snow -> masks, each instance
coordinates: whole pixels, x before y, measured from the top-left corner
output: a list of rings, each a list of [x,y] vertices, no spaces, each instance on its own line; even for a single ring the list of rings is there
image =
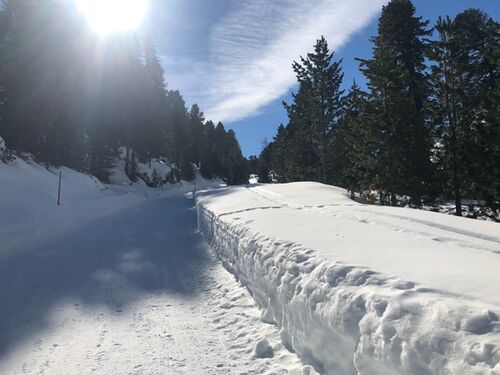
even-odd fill
[[[260,311],[252,297],[221,265],[196,229],[196,212],[193,206],[192,185],[185,184],[166,189],[152,189],[136,184],[129,186],[103,185],[90,176],[63,167],[63,185],[62,206],[56,206],[59,169],[48,170],[33,162],[15,158],[13,163],[0,165],[0,374],[68,374],[85,373],[108,374],[164,374],[316,374],[282,344],[277,327],[260,321]],[[197,186],[204,188],[218,187],[221,181],[208,181],[198,176]]]
[[[32,247],[39,244],[57,234],[65,233],[85,221],[91,220],[123,209],[148,199],[156,199],[171,194],[191,191],[192,185],[167,186],[163,190],[146,188],[143,184],[135,184],[131,188],[129,179],[127,183],[121,181],[120,185],[103,185],[95,177],[80,173],[65,167],[47,169],[43,166],[34,162],[28,158],[15,157],[13,161],[8,163],[0,162],[0,239],[0,258],[14,254],[20,251],[26,251]],[[61,205],[57,206],[57,199],[59,175],[62,171]]]
[[[139,175],[145,176],[150,179],[152,178],[155,171],[163,181],[171,171],[172,167],[163,161],[153,158],[150,163],[145,163],[137,162],[137,171]],[[145,186],[146,184],[140,177],[136,183],[132,183],[125,172],[125,160],[122,158],[117,158],[113,163],[113,167],[111,170],[110,183],[114,185],[130,185],[132,184]],[[122,154],[125,154],[122,149]]]
[[[165,178],[170,172],[172,168],[172,167],[166,164],[165,162],[155,158],[153,158],[150,163],[138,163],[138,169],[139,173],[148,175],[148,177],[152,178],[153,171],[155,171],[163,178]]]
[[[124,171],[125,163],[123,159],[117,158],[111,171],[110,184],[104,184],[94,177],[65,167],[57,168],[52,166],[48,168],[35,162],[30,155],[16,156],[6,148],[2,139],[0,139],[0,259],[28,251],[57,235],[62,235],[87,222],[123,210],[146,200],[152,200],[192,192],[194,183],[182,181],[174,185],[164,184],[159,188],[148,188],[142,179],[133,184]],[[138,163],[139,171],[150,177],[155,169],[164,178],[172,168],[161,160],[152,159],[151,169],[148,164]],[[206,180],[197,174],[197,185],[202,188],[223,186],[220,180]],[[62,175],[61,205],[57,205],[58,184],[60,171]],[[2,152],[7,157],[2,161]]]
[[[242,373],[267,374],[302,374],[303,367],[297,356],[283,347],[277,328],[259,321],[260,312],[251,297],[214,258],[196,228],[196,218],[192,198],[179,195],[154,201],[147,201],[84,225],[63,238],[56,239],[38,248],[36,252],[22,255],[0,263],[0,294],[3,304],[0,314],[0,374],[42,373],[63,374],[84,373],[111,374],[217,374]],[[265,337],[274,352],[274,358],[253,357],[254,346]]]
[[[27,158],[15,157],[0,165],[0,373],[93,373],[103,374],[156,373],[199,374],[248,373],[259,374],[500,374],[500,228],[497,223],[467,219],[418,210],[365,205],[351,200],[344,189],[313,183],[300,183],[220,188],[220,181],[208,181],[198,177],[197,210],[192,207],[192,184],[184,183],[156,190],[124,180],[116,185],[104,185],[92,177],[63,167],[46,169]],[[61,206],[56,205],[59,171],[63,177]],[[196,224],[210,245],[198,234]]]
[[[116,185],[122,185],[127,186],[133,184],[125,172],[125,160],[117,158],[113,163],[113,167],[111,168],[110,173],[109,180],[111,184]],[[143,181],[139,179],[138,184],[144,185]]]
[[[249,184],[257,184],[259,182],[259,178],[258,175],[254,174],[250,174],[249,180]]]
[[[145,179],[150,181],[155,178],[159,178],[164,181],[175,166],[175,164],[168,164],[164,158],[152,158],[146,162],[142,162],[136,157],[135,159],[138,178],[136,182],[131,181],[125,172],[125,160],[127,153],[127,149],[123,146],[118,149],[118,155],[112,162],[112,166],[110,169],[109,183],[113,185],[121,185],[126,186],[133,185],[146,186]]]
[[[500,374],[500,227],[497,223],[473,220],[413,209],[366,205],[350,200],[347,192],[339,188],[313,183],[304,182],[278,185],[253,185],[208,191],[198,194],[198,226],[224,264],[251,293],[262,310],[262,320],[275,323],[279,327],[282,341],[322,374],[426,374],[441,373]]]

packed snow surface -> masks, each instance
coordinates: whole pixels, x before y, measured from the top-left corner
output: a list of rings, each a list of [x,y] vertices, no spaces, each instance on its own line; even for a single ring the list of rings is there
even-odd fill
[[[500,374],[500,224],[467,219],[413,209],[366,205],[351,200],[345,190],[320,184],[304,182],[278,185],[256,185],[215,190],[198,194],[198,226],[225,265],[251,293],[263,311],[261,319],[278,325],[283,343],[324,374]]]

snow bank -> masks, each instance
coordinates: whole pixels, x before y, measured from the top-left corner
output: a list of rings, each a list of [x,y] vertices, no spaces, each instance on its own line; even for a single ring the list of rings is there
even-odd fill
[[[350,200],[343,189],[312,183],[281,184],[230,188],[200,193],[197,202],[199,227],[227,269],[246,286],[262,309],[262,319],[279,327],[283,343],[324,374],[500,374],[500,226],[494,223],[476,221],[412,209],[366,206]]]

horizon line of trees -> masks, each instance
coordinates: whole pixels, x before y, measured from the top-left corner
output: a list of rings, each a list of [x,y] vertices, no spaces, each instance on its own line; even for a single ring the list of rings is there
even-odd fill
[[[179,178],[191,181],[194,177],[193,165],[199,165],[201,174],[207,178],[222,177],[229,185],[246,182],[246,163],[233,130],[226,131],[222,123],[215,124],[211,121],[206,121],[200,108],[195,104],[188,110],[179,91],[168,89],[165,74],[151,38],[135,33],[123,33],[101,39],[89,31],[81,15],[67,2],[56,0],[6,0],[0,11],[0,135],[11,149],[32,154],[36,160],[49,165],[64,165],[94,175],[103,181],[108,181],[110,168],[120,153],[120,149],[125,149],[125,171],[132,181],[138,179],[137,160],[144,161],[153,158],[163,158],[176,167]]]
[[[261,182],[286,182],[308,180],[337,185],[366,196],[376,193],[381,204],[398,205],[402,199],[413,206],[449,199],[455,200],[456,215],[462,215],[462,201],[464,197],[482,200],[495,211],[500,207],[500,26],[490,17],[478,9],[468,9],[453,18],[439,18],[434,28],[428,28],[429,22],[415,15],[416,9],[410,0],[391,0],[382,10],[378,25],[378,34],[372,38],[372,57],[366,60],[358,59],[361,71],[367,81],[367,90],[363,90],[354,82],[346,94],[341,88],[343,79],[342,60],[335,60],[324,36],[317,41],[312,52],[292,63],[299,84],[291,104],[283,103],[288,115],[288,124],[280,125],[273,140],[265,146],[259,157],[249,159],[253,170],[257,169]]]

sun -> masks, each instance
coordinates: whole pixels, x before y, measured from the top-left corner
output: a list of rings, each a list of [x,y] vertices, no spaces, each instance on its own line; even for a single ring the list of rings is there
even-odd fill
[[[142,25],[147,11],[147,0],[75,0],[78,9],[83,13],[92,29],[97,33],[101,35],[105,35],[120,32],[136,30]]]

